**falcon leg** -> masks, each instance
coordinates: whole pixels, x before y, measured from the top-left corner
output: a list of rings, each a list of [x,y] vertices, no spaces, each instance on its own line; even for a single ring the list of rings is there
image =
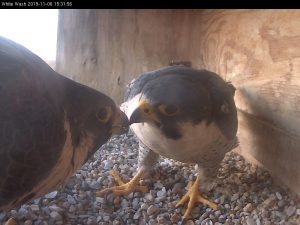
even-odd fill
[[[140,192],[144,193],[147,192],[147,187],[138,184],[140,180],[141,179],[146,176],[151,169],[152,169],[158,158],[158,154],[154,152],[146,146],[141,142],[139,144],[139,150],[138,169],[137,174],[127,183],[123,182],[123,181],[120,177],[117,172],[113,170],[110,173],[115,179],[118,182],[119,186],[109,188],[96,192],[97,197],[98,196],[102,196],[108,193],[108,192],[112,192],[115,195],[127,195],[132,192]]]
[[[11,218],[4,224],[7,225],[17,225],[17,222],[12,218]]]
[[[139,180],[143,177],[143,173],[142,170],[138,170],[137,174],[127,183],[126,182],[125,184],[116,171],[112,170],[110,173],[110,175],[114,177],[117,182],[118,182],[119,186],[108,188],[105,189],[101,191],[96,192],[96,194],[99,198],[99,196],[103,196],[108,193],[111,192],[115,195],[119,196],[120,195],[127,195],[132,192],[140,192],[144,193],[147,192],[147,187],[145,186],[138,185]]]
[[[187,218],[190,214],[192,210],[192,209],[196,203],[200,202],[206,205],[215,210],[216,208],[217,210],[217,206],[215,203],[211,202],[205,198],[200,195],[199,192],[200,179],[200,175],[198,175],[196,180],[192,186],[190,181],[189,185],[189,189],[188,191],[181,199],[176,205],[177,208],[180,205],[182,205],[188,202],[188,205],[184,215],[183,218]]]

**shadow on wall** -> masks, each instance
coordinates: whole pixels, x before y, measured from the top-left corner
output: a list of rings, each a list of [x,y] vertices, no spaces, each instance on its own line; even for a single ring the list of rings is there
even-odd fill
[[[262,115],[257,104],[263,104],[266,109],[268,108],[267,100],[260,96],[259,101],[254,101],[248,93],[246,89],[239,89],[240,93],[247,103],[247,107],[252,113],[250,114],[239,109],[239,131],[238,135],[241,143],[241,150],[243,154],[252,156],[268,170],[276,179],[285,184],[300,196],[300,152],[299,154],[300,138],[276,126],[282,127],[280,123],[275,125],[269,122],[266,122],[266,118],[260,118],[253,115]],[[268,109],[267,111],[272,109]]]

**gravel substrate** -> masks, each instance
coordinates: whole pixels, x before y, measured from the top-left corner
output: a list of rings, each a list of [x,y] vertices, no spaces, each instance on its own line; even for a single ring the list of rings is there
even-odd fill
[[[269,174],[262,169],[248,163],[239,155],[233,152],[227,154],[223,162],[217,186],[212,192],[208,194],[208,198],[218,203],[218,210],[212,210],[200,204],[192,210],[192,218],[186,221],[182,221],[183,207],[175,208],[175,204],[185,192],[188,181],[195,178],[195,166],[186,164],[163,158],[158,163],[150,179],[145,179],[141,183],[147,185],[149,190],[146,194],[134,193],[127,196],[115,197],[110,194],[103,198],[95,197],[95,192],[106,187],[115,186],[115,182],[108,172],[113,168],[117,170],[125,180],[129,180],[137,171],[138,143],[133,136],[122,135],[118,138],[114,138],[100,149],[91,160],[86,163],[69,181],[65,187],[60,190],[51,193],[38,200],[11,211],[7,215],[0,211],[0,222],[4,222],[8,216],[16,218],[19,224],[30,225],[50,225],[54,224],[61,225],[77,224],[96,225],[148,224],[152,225],[157,224],[218,225],[222,224],[271,225],[275,224],[290,225],[300,225],[300,204],[292,194],[274,184]]]

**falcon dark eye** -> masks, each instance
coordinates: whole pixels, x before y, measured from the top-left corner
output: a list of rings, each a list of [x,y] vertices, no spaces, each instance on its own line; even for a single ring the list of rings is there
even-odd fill
[[[179,111],[178,107],[174,105],[160,105],[158,108],[161,113],[167,116],[172,116],[176,115]]]
[[[108,122],[111,117],[112,113],[112,111],[111,107],[107,106],[102,108],[97,112],[97,114],[96,115],[99,121],[103,123],[104,123]]]

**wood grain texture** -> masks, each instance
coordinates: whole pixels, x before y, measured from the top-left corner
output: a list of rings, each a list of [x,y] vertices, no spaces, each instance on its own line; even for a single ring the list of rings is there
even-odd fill
[[[226,80],[230,80],[237,87],[236,98],[237,107],[242,111],[239,115],[239,139],[241,143],[240,152],[248,158],[252,158],[269,170],[271,174],[285,184],[300,196],[300,146],[300,57],[300,50],[299,46],[300,36],[300,10],[213,10],[203,12],[202,37],[200,41],[201,49],[203,50],[199,65],[221,74]]]
[[[240,127],[239,136],[242,144],[241,153],[247,156],[252,155],[273,174],[279,173],[280,179],[300,195],[300,164],[294,162],[300,154],[299,139],[300,141],[300,10],[173,10],[165,9],[163,10],[60,10],[58,37],[57,68],[59,72],[70,75],[74,79],[93,87],[109,95],[120,104],[123,99],[123,95],[127,84],[140,73],[166,66],[172,61],[190,61],[194,68],[203,68],[216,72],[228,81],[232,82],[237,88],[235,99],[237,106],[243,113],[239,113]],[[283,168],[290,176],[278,172],[278,168]],[[252,116],[254,120],[248,118],[244,114]],[[249,141],[250,137],[257,141]],[[262,124],[254,121],[264,121]],[[270,163],[270,159],[277,163]]]
[[[300,11],[296,10],[238,10],[226,11],[213,11],[204,13],[214,24],[208,23],[203,25],[203,38],[202,42],[205,57],[203,57],[201,66],[212,70],[218,73],[238,87],[236,98],[237,104],[239,108],[271,123],[294,134],[299,136],[300,132],[300,78],[299,74],[300,70],[300,49],[297,44],[300,40]],[[213,53],[209,50],[205,52],[205,47],[208,43],[215,43],[211,48],[215,50]]]
[[[97,89],[109,95],[120,104],[123,101],[126,85],[135,77],[142,72],[168,65],[171,56],[175,50],[173,44],[172,25],[172,10],[163,10],[163,14],[160,10],[61,10],[59,16],[58,44],[57,61],[57,70],[63,74],[68,74],[74,79]]]

